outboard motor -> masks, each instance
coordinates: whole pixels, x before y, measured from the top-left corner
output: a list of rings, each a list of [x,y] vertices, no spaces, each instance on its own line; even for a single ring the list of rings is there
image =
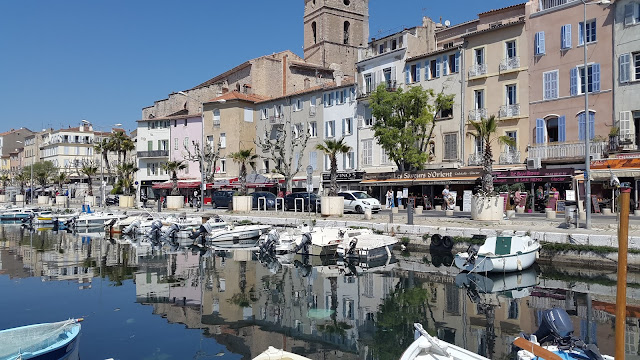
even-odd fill
[[[141,223],[140,220],[134,220],[131,224],[127,226],[122,230],[122,234],[132,236],[137,232],[139,228]]]
[[[259,247],[262,253],[264,253],[273,254],[275,251],[275,247],[279,240],[279,233],[274,229],[273,229],[269,231],[269,232],[266,236],[263,241],[260,242]]]
[[[212,232],[212,227],[209,223],[205,223],[200,226],[198,230],[194,230],[189,236],[190,239],[195,240],[201,238],[201,244],[204,246],[206,242],[206,235]]]
[[[162,231],[161,233],[162,223],[160,220],[154,220],[151,225],[151,229],[147,232],[146,237],[148,239],[155,245],[159,245],[161,241]]]
[[[358,241],[358,239],[354,237],[355,238],[352,238],[347,249],[346,254],[354,254],[355,252]]]
[[[71,218],[67,219],[64,223],[67,229],[71,229],[76,227],[77,216],[72,216]]]
[[[311,245],[312,241],[312,237],[311,233],[305,232],[307,233],[303,233],[301,239],[300,243],[295,246],[292,252],[297,254],[300,250],[303,254],[308,254],[309,252],[309,246]]]
[[[475,264],[476,258],[477,260],[477,255],[479,250],[479,246],[477,245],[470,245],[467,250],[468,258],[464,265],[466,265],[471,264],[471,265]]]
[[[171,240],[170,241],[174,246],[176,243],[176,237],[180,230],[180,226],[176,224],[172,224],[163,234],[163,238],[164,237]]]

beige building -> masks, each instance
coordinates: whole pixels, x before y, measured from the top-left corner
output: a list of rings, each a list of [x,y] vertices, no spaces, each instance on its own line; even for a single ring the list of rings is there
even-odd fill
[[[475,121],[493,116],[498,120],[497,136],[509,136],[517,142],[515,146],[500,145],[496,142],[492,143],[493,156],[496,165],[507,165],[506,168],[524,163],[525,152],[529,143],[529,92],[528,75],[529,43],[525,26],[525,16],[527,4],[520,4],[479,14],[476,30],[462,36],[466,43],[464,50],[464,67],[467,77],[464,99],[465,115],[467,121]],[[485,144],[479,139],[471,138],[465,145],[465,155],[469,155],[466,164],[472,166],[481,164]],[[465,130],[473,132],[471,126],[467,125]]]

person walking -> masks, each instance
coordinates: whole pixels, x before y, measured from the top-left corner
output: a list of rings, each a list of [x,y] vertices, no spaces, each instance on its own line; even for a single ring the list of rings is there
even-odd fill
[[[389,189],[386,194],[386,209],[389,209],[393,207],[393,194],[391,190]]]

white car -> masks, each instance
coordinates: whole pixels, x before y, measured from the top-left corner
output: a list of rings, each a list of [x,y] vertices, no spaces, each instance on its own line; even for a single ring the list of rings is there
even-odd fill
[[[372,212],[377,212],[381,210],[381,206],[379,201],[363,191],[345,191],[338,193],[338,195],[344,197],[344,210],[359,213],[364,213],[366,209],[371,209]]]

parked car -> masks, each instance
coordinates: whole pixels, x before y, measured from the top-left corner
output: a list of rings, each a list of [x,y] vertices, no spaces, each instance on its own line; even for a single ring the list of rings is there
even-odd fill
[[[338,195],[344,197],[344,208],[345,212],[349,212],[364,213],[366,209],[371,209],[372,212],[378,212],[382,209],[379,201],[363,191],[345,191],[338,193]]]
[[[114,205],[119,205],[119,196],[117,195],[107,195],[105,199],[105,202],[107,206]]]
[[[229,206],[232,201],[232,199],[234,192],[233,190],[218,190],[220,191],[215,191],[212,196],[212,206],[213,208],[222,207],[229,207]]]
[[[304,203],[304,211],[315,211],[320,212],[320,198],[317,194],[313,193],[301,192],[288,194],[284,198],[284,209],[288,211],[289,210],[294,210],[296,207],[296,201],[298,209],[303,208],[302,203]],[[295,200],[297,199],[304,199],[302,200]]]
[[[266,198],[266,208],[271,209],[275,208],[276,195],[270,192],[255,192],[251,194],[252,198],[252,208],[258,208],[258,203],[260,203],[260,209],[264,209],[265,205],[264,203],[265,199],[260,198]]]

